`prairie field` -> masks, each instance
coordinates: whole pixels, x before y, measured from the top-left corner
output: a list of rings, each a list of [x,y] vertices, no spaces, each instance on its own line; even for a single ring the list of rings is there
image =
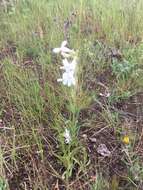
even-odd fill
[[[143,0],[0,0],[0,190],[143,190]]]

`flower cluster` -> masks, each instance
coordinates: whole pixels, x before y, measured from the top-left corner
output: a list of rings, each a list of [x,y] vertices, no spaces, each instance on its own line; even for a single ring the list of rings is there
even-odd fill
[[[61,45],[62,46],[58,48],[54,48],[53,51],[55,53],[61,53],[62,57],[63,55],[63,61],[62,59],[63,66],[60,67],[60,69],[64,70],[64,73],[62,74],[62,78],[57,79],[58,82],[62,82],[65,85],[69,87],[70,87],[76,84],[75,76],[75,72],[77,63],[77,58],[75,54],[75,51],[70,49],[67,46],[66,48],[67,42],[68,41],[63,41]]]
[[[70,131],[67,129],[65,129],[65,131],[63,135],[65,139],[65,143],[68,144],[71,142],[71,138]]]

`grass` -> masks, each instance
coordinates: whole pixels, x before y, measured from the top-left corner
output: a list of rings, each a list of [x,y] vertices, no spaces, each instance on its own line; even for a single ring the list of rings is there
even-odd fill
[[[31,189],[36,190],[53,189],[58,190],[69,189],[67,190],[83,189],[100,190],[104,189],[121,190],[141,190],[143,185],[142,156],[143,145],[142,140],[143,112],[143,38],[143,0],[127,0],[126,2],[122,0],[48,0],[25,0],[9,1],[3,0],[0,4],[0,90],[0,190],[15,190],[13,189],[27,190]],[[63,40],[68,40],[69,47],[78,51],[78,83],[76,88],[69,88],[56,81],[60,76],[59,65],[61,65],[61,56],[53,54],[52,49],[59,46]],[[104,143],[111,152],[110,157],[104,157],[97,152],[98,146]],[[65,127],[69,129],[71,134],[72,140],[69,145],[65,144],[63,135]],[[124,136],[129,136],[129,144],[122,143]]]

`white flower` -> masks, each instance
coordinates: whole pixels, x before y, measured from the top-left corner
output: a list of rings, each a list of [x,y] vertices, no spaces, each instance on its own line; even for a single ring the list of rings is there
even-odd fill
[[[72,72],[73,71],[74,72],[77,64],[76,59],[72,59],[74,60],[72,62],[68,62],[67,58],[66,60],[65,58],[63,61],[63,66],[61,67],[59,67],[67,72]]]
[[[75,83],[74,72],[73,71],[69,72],[64,72],[62,78],[56,80],[59,82],[62,82],[63,84],[68,86],[69,87],[73,85],[75,85],[76,81]]]
[[[62,57],[67,57],[71,56],[67,53],[73,53],[74,51],[66,47],[67,43],[67,41],[63,41],[61,45],[62,46],[58,48],[54,48],[53,51],[55,53],[60,53],[64,56]]]
[[[71,138],[70,131],[67,129],[65,129],[64,136],[66,145],[67,143],[68,145],[71,141]]]
[[[77,58],[75,53],[76,53],[75,51],[70,49],[66,47],[67,43],[67,41],[63,41],[60,48],[54,48],[53,51],[55,53],[61,53],[61,54],[64,58],[62,62],[63,62],[63,66],[60,67],[60,69],[64,70],[64,72],[62,76],[62,78],[57,79],[58,82],[62,82],[63,84],[68,86],[69,87],[73,85],[75,85],[76,82],[75,77],[75,71],[77,63]],[[72,62],[71,60],[72,58]]]

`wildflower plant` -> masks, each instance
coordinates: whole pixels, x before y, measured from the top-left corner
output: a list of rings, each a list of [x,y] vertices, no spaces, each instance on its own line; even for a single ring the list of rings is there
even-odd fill
[[[63,178],[68,179],[72,175],[72,171],[74,167],[75,163],[81,166],[79,167],[83,167],[80,161],[78,161],[77,157],[82,148],[78,142],[77,141],[77,136],[78,128],[79,130],[77,119],[78,121],[78,116],[80,108],[78,106],[78,96],[79,86],[77,78],[78,72],[78,52],[71,49],[67,47],[67,41],[63,41],[61,45],[61,47],[53,49],[53,53],[60,54],[62,58],[62,62],[60,67],[59,65],[59,69],[62,72],[61,77],[57,79],[57,82],[64,86],[66,88],[64,88],[68,98],[68,100],[66,104],[69,114],[69,118],[64,119],[64,129],[61,134],[59,134],[61,146],[62,155],[60,157],[58,154],[58,157],[62,162],[66,169],[64,173],[63,174]],[[85,150],[81,150],[85,153],[83,157],[85,158],[86,152]],[[84,164],[85,166],[85,162],[84,160]]]
[[[57,79],[57,82],[62,82],[63,85],[68,87],[69,89],[70,87],[71,99],[70,101],[69,99],[70,105],[73,110],[76,106],[75,103],[76,102],[72,100],[75,99],[75,95],[77,80],[77,76],[76,78],[77,72],[76,73],[77,69],[77,52],[67,47],[67,41],[63,41],[61,44],[61,47],[53,49],[53,53],[60,54],[61,54],[62,58],[62,66],[60,66],[60,70],[63,70],[62,77]],[[66,144],[70,144],[72,140],[71,138],[71,134],[69,129],[65,128],[65,130],[63,134],[65,141]],[[72,118],[77,118],[74,115],[76,113],[73,113],[73,116]],[[77,119],[74,119],[75,121],[72,122],[76,123],[76,120]]]

